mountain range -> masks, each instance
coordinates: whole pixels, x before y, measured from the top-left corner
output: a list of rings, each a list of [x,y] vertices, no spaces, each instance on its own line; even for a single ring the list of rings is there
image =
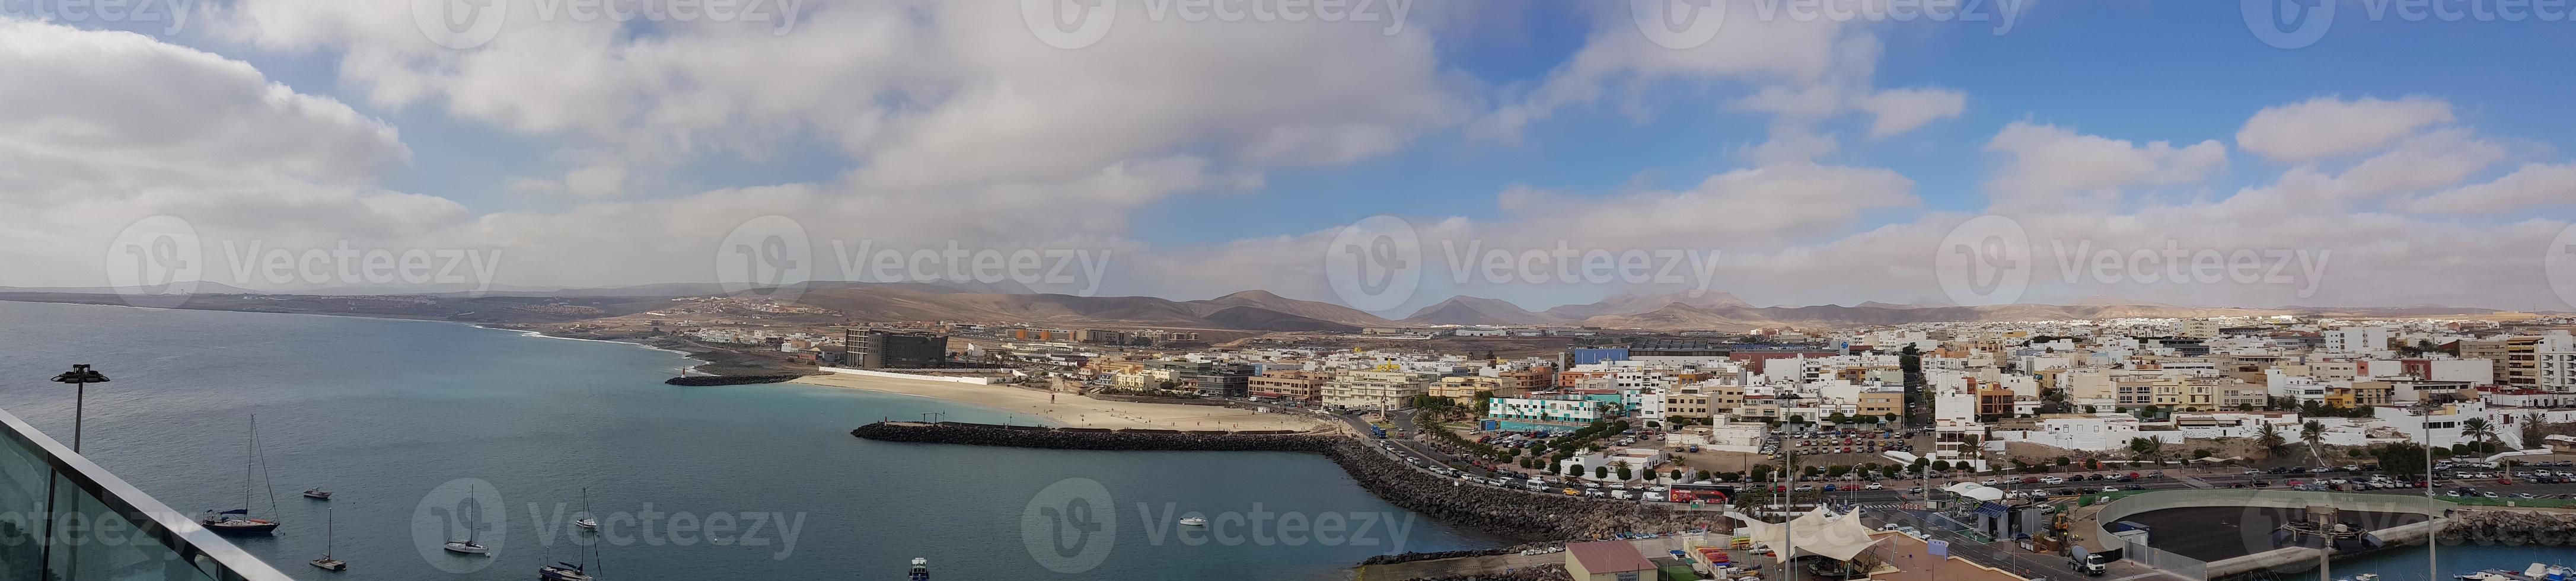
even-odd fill
[[[2002,322],[2136,317],[2149,318],[2293,315],[2364,317],[2480,316],[2498,311],[2434,306],[2346,309],[2315,307],[2240,308],[2183,307],[2094,296],[2073,305],[2016,304],[1965,308],[1925,299],[1906,305],[1871,302],[1849,307],[1836,305],[1756,307],[1728,293],[1621,294],[1590,303],[1530,311],[1506,300],[1456,295],[1396,321],[1333,303],[1286,298],[1264,290],[1248,290],[1206,300],[1179,301],[1152,296],[1099,297],[995,291],[1008,289],[928,283],[817,282],[792,295],[795,302],[839,312],[834,320],[891,321],[943,320],[1012,322],[1086,327],[1150,327],[1269,332],[1319,331],[1348,332],[1367,327],[1507,326],[1574,326],[1651,331],[1702,330],[1739,332],[1762,328],[1835,328],[1935,322]],[[727,294],[723,284],[674,283],[607,288],[431,293],[434,304],[409,307],[403,317],[435,317],[441,312],[485,315],[547,299],[575,301],[613,315],[656,309],[671,298]],[[368,293],[300,294],[262,293],[208,283],[198,286],[199,295],[233,295],[230,300],[191,300],[188,308],[274,310],[281,302],[249,300],[247,296],[320,298],[294,303],[301,312],[368,314],[342,303],[380,304],[329,298],[372,296]],[[114,288],[0,288],[0,300],[59,302],[113,302]]]

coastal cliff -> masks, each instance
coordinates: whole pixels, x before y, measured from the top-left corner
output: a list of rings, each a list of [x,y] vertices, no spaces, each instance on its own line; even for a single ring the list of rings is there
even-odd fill
[[[1725,525],[1714,513],[1694,514],[1638,503],[1528,493],[1460,483],[1399,462],[1362,441],[1345,437],[1278,433],[1253,433],[1017,427],[954,423],[880,422],[852,430],[854,436],[877,441],[1081,450],[1175,451],[1261,451],[1319,453],[1339,465],[1363,488],[1389,503],[1436,520],[1523,542],[1606,538],[1621,533],[1666,533]]]

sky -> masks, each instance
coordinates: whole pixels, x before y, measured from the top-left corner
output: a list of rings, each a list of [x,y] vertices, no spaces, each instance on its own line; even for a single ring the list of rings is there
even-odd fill
[[[427,290],[592,287],[678,282],[973,282],[984,288],[1200,300],[1250,288],[1399,316],[1455,295],[1489,296],[1537,309],[1624,293],[1731,293],[1755,305],[2068,303],[2111,300],[2198,306],[2448,306],[2576,311],[2576,164],[2559,142],[2575,139],[2576,7],[2488,0],[1978,1],[1847,0],[1311,1],[1299,0],[167,0],[109,7],[89,0],[0,1],[0,258],[0,286],[153,288],[196,280],[258,290]]]

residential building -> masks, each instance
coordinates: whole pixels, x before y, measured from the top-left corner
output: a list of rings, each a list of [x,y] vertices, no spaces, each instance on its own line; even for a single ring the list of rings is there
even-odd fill
[[[1498,420],[1528,422],[1542,422],[1576,424],[1587,424],[1602,419],[1601,409],[1604,405],[1589,399],[1552,397],[1513,398],[1488,398],[1486,417]]]
[[[848,364],[863,369],[932,369],[946,366],[948,336],[939,334],[922,332],[888,331],[867,329],[853,329],[845,331]]]
[[[1343,371],[1321,387],[1321,399],[1323,404],[1331,407],[1353,409],[1401,409],[1410,407],[1414,397],[1427,394],[1430,385],[1436,381],[1436,376],[1425,374],[1394,371]]]
[[[1296,370],[1280,370],[1267,372],[1247,379],[1247,388],[1251,395],[1309,402],[1320,400],[1322,386],[1331,379],[1332,374],[1324,372]]]

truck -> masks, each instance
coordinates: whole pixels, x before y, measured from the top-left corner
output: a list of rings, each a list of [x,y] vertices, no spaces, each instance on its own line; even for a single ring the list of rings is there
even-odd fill
[[[2098,554],[2082,554],[2070,556],[2069,561],[2071,570],[2082,575],[2096,577],[2106,574],[2107,570],[2107,562]]]

